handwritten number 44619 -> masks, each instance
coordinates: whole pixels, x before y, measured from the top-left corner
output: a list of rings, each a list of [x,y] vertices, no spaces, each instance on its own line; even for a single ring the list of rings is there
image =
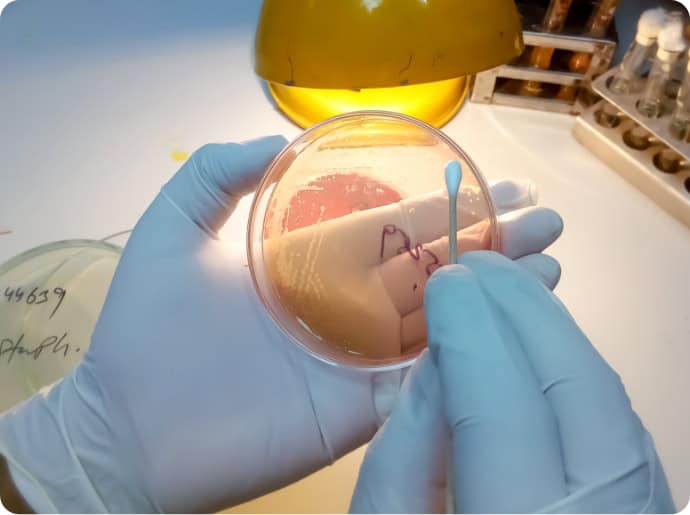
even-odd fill
[[[47,289],[40,289],[40,287],[35,287],[31,290],[18,287],[14,288],[8,287],[4,290],[4,296],[8,302],[25,303],[28,305],[36,305],[48,302],[52,296],[57,297],[57,302],[52,311],[48,319],[52,318],[60,307],[66,295],[66,290],[60,287],[56,287],[51,290]]]

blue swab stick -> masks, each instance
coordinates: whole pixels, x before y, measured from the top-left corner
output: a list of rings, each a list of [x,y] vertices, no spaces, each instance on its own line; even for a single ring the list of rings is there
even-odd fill
[[[448,194],[449,204],[449,264],[457,264],[457,198],[462,177],[462,171],[460,163],[456,161],[450,161],[447,165],[445,171],[445,177]]]

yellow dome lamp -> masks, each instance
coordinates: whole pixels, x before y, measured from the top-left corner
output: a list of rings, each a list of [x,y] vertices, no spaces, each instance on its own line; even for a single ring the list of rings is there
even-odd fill
[[[440,127],[450,120],[461,106],[469,87],[469,79],[472,74],[506,63],[523,52],[523,44],[520,18],[514,0],[264,0],[256,35],[255,68],[258,75],[267,81],[270,92],[278,106],[297,124],[305,128],[332,116],[355,110],[370,109],[393,111],[406,114]]]

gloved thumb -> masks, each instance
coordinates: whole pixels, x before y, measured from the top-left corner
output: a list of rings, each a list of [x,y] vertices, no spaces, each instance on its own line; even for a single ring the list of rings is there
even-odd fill
[[[425,305],[429,351],[437,368],[443,395],[444,412],[452,432],[452,487],[456,510],[462,513],[532,513],[567,496],[558,428],[553,412],[516,337],[510,312],[498,308],[494,298],[483,285],[483,275],[495,275],[495,269],[481,268],[478,264],[493,263],[494,257],[509,262],[513,273],[501,275],[501,288],[494,289],[504,295],[512,295],[507,302],[516,310],[524,301],[520,280],[541,287],[531,275],[504,257],[491,252],[464,253],[458,265],[444,267],[433,274],[425,289]],[[543,330],[543,321],[533,317],[529,322],[536,331]]]
[[[179,211],[197,225],[214,236],[230,216],[240,198],[254,190],[274,157],[288,143],[283,136],[269,136],[243,143],[208,144],[195,151],[173,178],[164,186],[162,193]]]
[[[435,364],[426,350],[407,375],[396,404],[390,416],[369,445],[360,472],[350,507],[350,513],[443,513],[446,509],[446,477],[450,444],[450,432],[445,419],[441,387]]]

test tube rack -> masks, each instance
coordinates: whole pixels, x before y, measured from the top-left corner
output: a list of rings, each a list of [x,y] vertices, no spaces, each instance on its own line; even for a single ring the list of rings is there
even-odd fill
[[[636,109],[640,94],[621,95],[610,92],[608,85],[618,69],[614,68],[593,81],[593,90],[603,98],[590,107],[577,118],[573,128],[575,138],[612,169],[657,203],[661,207],[690,228],[690,143],[676,138],[670,129],[670,120],[678,85],[677,81],[668,88],[662,116],[653,119],[645,117]],[[602,112],[607,103],[615,107],[618,113],[614,123],[609,119],[602,118]],[[631,131],[648,132],[648,138],[631,138]],[[640,84],[632,90],[641,91]]]
[[[589,92],[589,86],[593,78],[607,70],[610,65],[617,46],[617,37],[615,29],[611,27],[606,37],[598,38],[581,34],[582,27],[575,24],[566,25],[564,31],[559,33],[551,33],[540,30],[540,22],[543,12],[520,5],[523,18],[523,37],[526,48],[522,56],[511,63],[478,73],[475,77],[470,101],[477,103],[503,105],[578,115],[595,100]],[[586,73],[571,72],[565,67],[552,67],[552,69],[541,69],[530,65],[527,58],[533,47],[553,48],[557,51],[570,54],[582,52],[591,54],[592,58]],[[537,81],[557,88],[561,86],[577,86],[579,89],[574,101],[566,101],[547,95],[536,97],[520,95],[515,86],[525,81]]]

